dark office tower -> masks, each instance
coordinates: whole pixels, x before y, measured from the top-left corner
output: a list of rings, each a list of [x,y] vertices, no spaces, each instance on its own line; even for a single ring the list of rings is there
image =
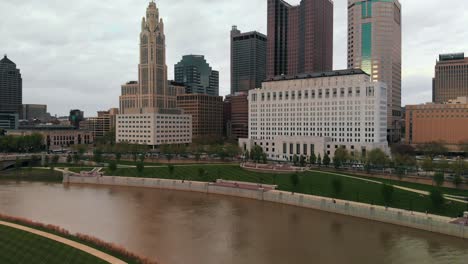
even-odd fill
[[[265,35],[255,31],[243,33],[234,26],[233,25],[231,32],[231,94],[234,94],[238,92],[245,92],[252,89],[261,87],[261,83],[266,77],[266,58],[267,38]]]
[[[186,88],[186,93],[191,94],[205,94],[215,96],[219,96],[219,72],[213,70],[202,55],[185,55],[180,62],[175,65],[175,70],[174,70],[176,82],[185,84]]]
[[[0,62],[0,113],[4,113],[15,114],[19,115],[21,111],[22,105],[22,80],[20,70],[16,68],[16,64],[9,60],[6,55]]]
[[[70,111],[69,120],[70,124],[76,129],[80,129],[80,122],[83,121],[84,121],[84,112],[79,110],[72,110]]]
[[[331,71],[333,67],[333,2],[330,0],[302,0],[299,6],[293,6],[282,0],[268,0],[268,22],[267,67],[267,79],[279,75],[294,75],[304,73]]]

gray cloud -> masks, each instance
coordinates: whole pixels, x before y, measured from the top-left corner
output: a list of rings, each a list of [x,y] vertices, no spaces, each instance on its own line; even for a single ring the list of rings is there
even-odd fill
[[[0,52],[5,53],[20,67],[23,75],[24,103],[48,103],[50,112],[62,115],[72,108],[84,109],[87,116],[95,115],[95,111],[117,106],[121,83],[137,79],[138,49],[138,40],[141,18],[145,13],[148,0],[88,0],[72,1],[50,0],[1,0],[0,5],[0,16],[2,20],[0,27]],[[178,0],[170,1],[162,0],[157,3],[165,23],[169,78],[173,78],[173,65],[179,61],[184,54],[203,54],[214,69],[220,70],[221,95],[227,94],[230,88],[229,32],[232,25],[236,25],[243,31],[258,30],[266,34],[266,0]],[[431,100],[431,81],[435,61],[439,53],[465,51],[468,41],[468,34],[465,28],[468,21],[468,2],[452,0],[439,1],[427,0],[422,7],[420,1],[403,0],[403,103],[419,103]],[[347,16],[346,0],[335,0],[334,68],[339,69],[346,67],[346,54]],[[293,5],[300,0],[290,0]]]

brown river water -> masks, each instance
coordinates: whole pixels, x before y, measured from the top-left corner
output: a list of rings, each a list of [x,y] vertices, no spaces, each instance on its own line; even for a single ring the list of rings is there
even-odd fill
[[[422,231],[312,210],[246,199],[195,193],[126,187],[112,187],[0,181],[0,213],[26,218],[63,227],[73,232],[85,233],[123,246],[139,254],[158,260],[162,264],[300,264],[320,263],[329,264],[355,263],[359,264],[422,263],[468,264],[468,241]]]

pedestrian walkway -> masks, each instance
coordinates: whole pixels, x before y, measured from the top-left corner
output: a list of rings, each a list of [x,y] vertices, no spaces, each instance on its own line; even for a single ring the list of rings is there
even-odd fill
[[[2,221],[0,221],[0,225],[8,226],[9,227],[24,231],[37,235],[59,242],[87,253],[105,261],[109,263],[116,264],[125,264],[125,262],[119,259],[108,254],[90,247],[85,245],[65,238],[49,233],[45,232],[35,229],[20,225]]]

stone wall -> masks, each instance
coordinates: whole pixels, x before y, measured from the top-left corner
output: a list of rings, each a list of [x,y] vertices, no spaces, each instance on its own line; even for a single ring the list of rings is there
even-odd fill
[[[249,190],[218,186],[212,183],[189,181],[143,178],[113,177],[114,176],[94,177],[85,177],[65,175],[63,179],[64,183],[107,185],[140,187],[197,192],[233,196],[277,203],[313,209],[371,220],[403,226],[463,238],[468,239],[468,226],[457,225],[449,223],[452,219],[434,215],[430,215],[402,210],[347,201],[338,200],[322,197],[278,191]]]

